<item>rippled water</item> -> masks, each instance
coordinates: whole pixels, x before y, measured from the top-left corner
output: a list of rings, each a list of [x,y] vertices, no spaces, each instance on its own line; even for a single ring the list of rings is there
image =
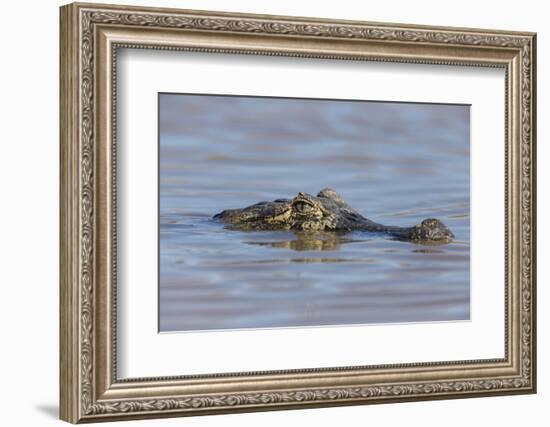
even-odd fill
[[[159,97],[160,109],[160,331],[173,331],[455,320],[470,319],[469,269],[469,106],[202,96],[163,94]],[[384,235],[364,232],[301,234],[290,232],[244,232],[227,229],[210,217],[224,209],[243,207],[260,201],[294,197],[299,191],[315,194],[328,185],[342,194],[349,204],[369,218],[386,225],[411,226],[430,216],[443,220],[455,234],[457,240],[449,245],[428,246],[393,240]]]

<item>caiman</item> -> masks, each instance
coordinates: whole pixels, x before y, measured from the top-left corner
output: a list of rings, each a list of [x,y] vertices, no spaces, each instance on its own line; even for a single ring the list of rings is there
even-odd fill
[[[214,215],[214,219],[219,220],[238,230],[247,231],[270,230],[288,230],[304,232],[311,231],[330,231],[339,232],[362,231],[382,233],[399,240],[405,240],[420,243],[450,243],[455,236],[448,227],[438,219],[432,218],[425,219],[419,224],[410,227],[390,226],[375,222],[365,217],[348,205],[341,195],[331,188],[325,188],[315,196],[301,192],[292,199],[279,199],[269,202],[264,201],[241,209],[228,209]]]

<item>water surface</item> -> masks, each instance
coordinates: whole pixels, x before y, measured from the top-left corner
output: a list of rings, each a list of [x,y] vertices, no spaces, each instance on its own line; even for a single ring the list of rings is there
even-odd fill
[[[160,331],[173,331],[462,320],[470,318],[469,267],[470,246],[469,221],[469,106],[448,105],[160,94],[159,98],[160,118]],[[367,232],[298,234],[287,231],[242,232],[228,229],[210,217],[225,209],[242,207],[264,200],[293,197],[300,191],[315,194],[324,187],[332,187],[344,196],[348,203],[368,218],[387,225],[411,226],[428,217],[438,217],[450,227],[457,239],[449,245],[421,245],[389,239],[386,235]]]

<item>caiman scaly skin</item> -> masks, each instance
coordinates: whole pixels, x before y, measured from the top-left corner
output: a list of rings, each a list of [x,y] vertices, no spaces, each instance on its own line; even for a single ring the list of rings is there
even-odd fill
[[[346,202],[337,192],[330,188],[325,188],[315,196],[300,192],[294,199],[278,199],[271,202],[262,202],[240,209],[229,209],[216,214],[214,218],[230,225],[236,229],[246,231],[269,230],[318,231],[333,231],[337,232],[356,231],[364,231],[385,233],[397,239],[406,240],[422,243],[448,243],[452,241],[454,236],[450,229],[438,219],[430,218],[423,220],[420,224],[410,227],[387,226],[371,221],[349,206]]]

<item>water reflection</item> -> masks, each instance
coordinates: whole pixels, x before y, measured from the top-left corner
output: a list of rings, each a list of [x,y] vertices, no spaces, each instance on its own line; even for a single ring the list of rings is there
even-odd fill
[[[252,240],[244,241],[245,244],[269,247],[273,248],[288,249],[295,251],[336,251],[340,250],[342,245],[352,243],[367,242],[374,239],[384,238],[388,240],[403,241],[415,246],[423,246],[420,248],[412,249],[411,252],[416,253],[445,253],[444,247],[448,244],[444,242],[414,241],[403,239],[383,233],[371,232],[354,232],[353,234],[344,232],[298,232],[292,231],[292,238],[288,238],[288,232],[282,233],[286,238],[269,241],[261,240],[254,241]],[[245,231],[232,231],[235,232],[248,233]],[[364,237],[360,238],[357,236],[370,236],[370,238]],[[458,244],[464,244],[464,242],[454,242]]]
[[[332,251],[339,250],[343,244],[358,242],[366,242],[368,239],[359,240],[351,238],[345,233],[325,232],[293,232],[293,239],[270,241],[245,241],[246,244],[294,250],[295,251]]]

